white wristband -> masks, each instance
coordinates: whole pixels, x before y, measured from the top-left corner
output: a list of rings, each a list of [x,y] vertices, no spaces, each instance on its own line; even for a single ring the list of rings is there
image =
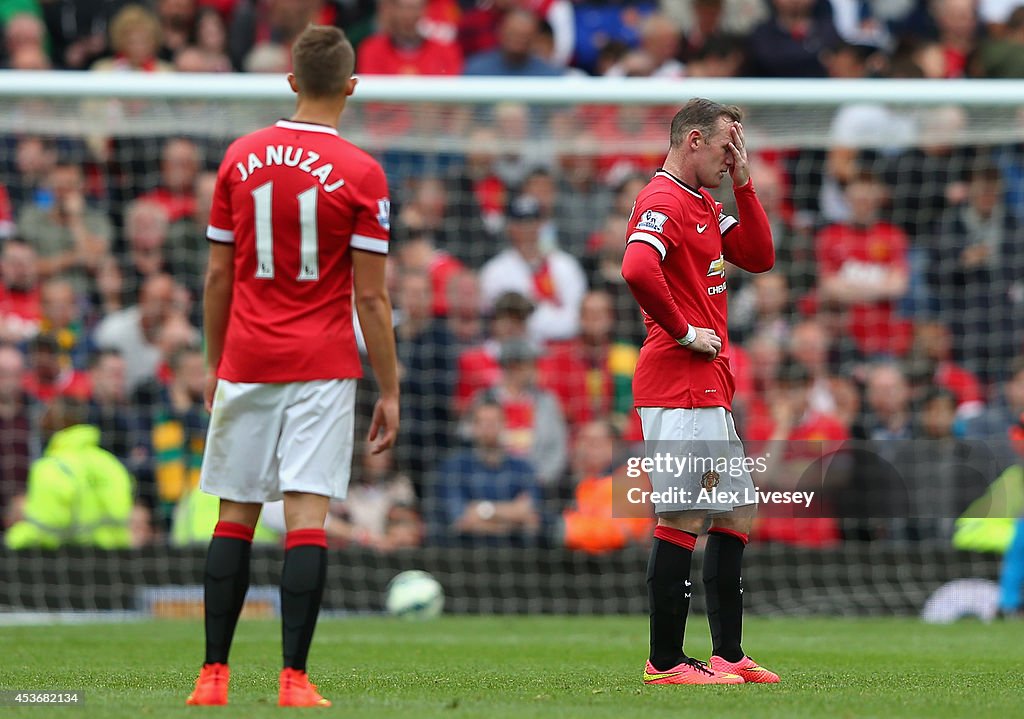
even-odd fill
[[[688,325],[688,330],[686,335],[682,338],[676,340],[679,345],[683,346],[687,346],[693,343],[697,336],[696,328],[691,325]]]

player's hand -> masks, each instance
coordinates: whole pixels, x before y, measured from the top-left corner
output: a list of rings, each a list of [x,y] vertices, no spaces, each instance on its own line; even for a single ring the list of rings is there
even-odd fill
[[[218,379],[215,373],[211,372],[207,375],[204,391],[204,401],[207,412],[212,412],[212,407],[217,385]]]
[[[741,123],[737,122],[730,127],[731,142],[727,145],[733,160],[729,170],[734,186],[740,187],[746,184],[750,177],[749,167],[744,135]]]
[[[686,346],[686,349],[705,355],[709,362],[717,358],[722,346],[722,340],[713,329],[700,327],[694,327],[696,333],[696,337],[692,343]]]
[[[398,396],[393,397],[381,397],[377,402],[374,408],[371,424],[368,435],[371,448],[371,454],[378,454],[390,448],[394,445],[397,435],[399,420],[399,405]]]

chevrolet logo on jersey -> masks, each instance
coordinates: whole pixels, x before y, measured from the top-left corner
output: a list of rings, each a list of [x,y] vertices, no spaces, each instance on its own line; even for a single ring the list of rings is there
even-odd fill
[[[714,277],[716,276],[725,277],[725,265],[724,256],[720,254],[719,258],[715,259],[710,263],[707,275],[709,277]]]

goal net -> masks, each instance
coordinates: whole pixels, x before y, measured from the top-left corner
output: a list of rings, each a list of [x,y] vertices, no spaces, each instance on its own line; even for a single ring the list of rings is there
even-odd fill
[[[625,469],[646,456],[629,384],[645,333],[640,312],[619,273],[631,204],[666,156],[670,120],[685,99],[699,95],[741,107],[754,184],[773,228],[777,263],[770,273],[752,276],[725,262],[709,269],[728,294],[735,421],[751,455],[776,457],[756,482],[765,492],[817,492],[806,504],[769,497],[751,539],[746,601],[753,612],[916,612],[937,586],[960,577],[993,578],[1023,504],[1013,432],[1024,398],[1024,84],[982,81],[727,81],[412,79],[364,77],[342,119],[341,135],[379,159],[390,181],[392,246],[389,263],[402,385],[402,436],[393,454],[370,458],[357,441],[350,498],[333,506],[328,531],[333,550],[329,609],[378,612],[388,579],[402,569],[427,569],[443,582],[452,612],[643,612],[645,547],[652,528],[643,482]],[[195,489],[208,419],[200,401],[205,369],[200,345],[206,225],[218,163],[234,138],[292,114],[292,100],[281,78],[3,73],[0,92],[0,488],[7,547],[0,551],[0,608],[146,611],[170,616],[197,610],[203,549],[215,520],[217,503]],[[25,494],[30,468],[52,439],[55,397],[69,397],[132,476],[132,490],[77,487],[73,498]],[[257,534],[253,585],[276,583],[283,523],[280,507],[269,505]],[[357,439],[365,435],[375,393],[370,379],[361,383]],[[738,215],[728,177],[713,193],[727,215]],[[276,611],[272,595],[256,593],[255,611]]]

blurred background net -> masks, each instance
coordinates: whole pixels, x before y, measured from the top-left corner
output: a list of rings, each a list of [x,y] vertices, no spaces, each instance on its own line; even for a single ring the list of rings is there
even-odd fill
[[[337,553],[329,608],[374,611],[390,576],[404,568],[426,568],[443,580],[454,612],[643,612],[643,578],[652,520],[612,518],[612,496],[625,459],[643,453],[629,385],[644,332],[638,308],[618,274],[632,200],[663,160],[675,104],[615,96],[595,103],[595,85],[566,83],[559,101],[511,81],[495,81],[504,100],[476,102],[470,85],[438,102],[367,81],[343,117],[342,135],[379,158],[390,180],[393,241],[390,262],[403,395],[403,436],[393,454],[368,459],[357,445],[352,496],[334,507],[328,531]],[[749,585],[753,612],[911,612],[942,582],[964,575],[992,576],[1024,504],[1020,460],[1012,439],[1024,402],[1024,115],[1005,93],[1022,93],[1015,83],[963,104],[872,96],[860,83],[815,105],[795,91],[744,98],[742,82],[722,82],[721,93],[741,105],[755,184],[774,228],[776,269],[758,278],[727,267],[737,426],[746,442],[874,442],[833,506],[798,517],[765,517],[754,530]],[[288,93],[219,98],[208,90],[163,95],[156,76],[148,96],[121,97],[118,82],[78,97],[8,92],[0,118],[0,500],[7,529],[0,606],[13,609],[141,609],[152,605],[144,587],[197,585],[217,503],[195,490],[207,422],[201,399],[205,370],[200,340],[206,221],[218,162],[232,139],[291,114]],[[36,513],[25,509],[29,470],[50,441],[56,397],[100,430],[99,440],[132,474],[132,490],[103,485],[63,493],[41,478]],[[255,559],[260,583],[274,584],[279,559],[280,509],[269,506]],[[359,436],[363,436],[375,392],[363,381]],[[729,182],[713,194],[734,214]]]

